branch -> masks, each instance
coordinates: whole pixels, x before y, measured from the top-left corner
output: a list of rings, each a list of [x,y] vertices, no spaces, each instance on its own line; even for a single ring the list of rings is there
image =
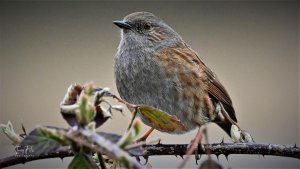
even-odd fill
[[[300,159],[300,148],[295,145],[295,146],[272,144],[245,143],[215,143],[213,144],[205,144],[198,147],[198,154],[206,154],[206,152],[209,152],[218,156],[222,154],[226,156],[233,154],[252,154],[265,155],[280,156],[287,157],[296,158]],[[145,147],[146,151],[145,150],[144,156],[163,155],[176,155],[183,156],[187,150],[188,144],[158,144],[156,145],[148,145]]]
[[[10,156],[0,159],[0,168],[2,168],[11,166],[19,164],[24,164],[28,162],[37,160],[55,158],[60,158],[62,159],[66,157],[70,157],[74,155],[72,151],[72,150],[67,147],[65,147],[57,151],[46,154],[45,154],[38,156],[24,156],[14,155]]]
[[[218,156],[222,154],[226,156],[233,154],[250,154],[267,155],[288,157],[300,159],[300,148],[296,146],[272,144],[242,143],[238,144],[234,143],[217,143],[213,144],[205,144],[198,147],[198,154],[206,154],[207,151]],[[17,156],[15,155],[0,159],[0,168],[2,168],[18,164],[23,164],[27,162],[36,160],[52,158],[61,158],[73,156],[72,151],[66,147],[60,150],[39,156]],[[181,156],[185,155],[188,145],[186,144],[158,144],[154,145],[144,145],[145,150],[144,154],[140,155],[146,158],[150,156],[165,155],[173,155],[177,156],[177,155]]]

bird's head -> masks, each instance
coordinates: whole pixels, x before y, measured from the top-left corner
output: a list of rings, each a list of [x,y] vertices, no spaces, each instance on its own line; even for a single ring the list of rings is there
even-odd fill
[[[126,41],[127,42],[131,41],[131,45],[138,44],[142,44],[148,46],[155,46],[164,43],[176,42],[182,38],[169,26],[161,19],[153,14],[148,12],[136,12],[126,16],[123,20],[119,21],[114,21],[113,23],[123,30],[121,32],[122,40]]]

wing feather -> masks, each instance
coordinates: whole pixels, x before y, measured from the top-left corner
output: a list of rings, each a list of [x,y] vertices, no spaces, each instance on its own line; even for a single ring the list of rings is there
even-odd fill
[[[194,53],[195,60],[196,58],[199,62],[201,68],[203,69],[207,76],[208,80],[208,89],[207,89],[209,94],[212,98],[213,99],[218,102],[221,102],[224,107],[226,111],[233,120],[237,122],[235,111],[232,104],[232,101],[228,93],[215,74],[216,73],[213,73],[211,69],[205,65],[205,64],[195,51],[193,50],[188,46],[187,46],[189,50],[191,50],[192,53]]]

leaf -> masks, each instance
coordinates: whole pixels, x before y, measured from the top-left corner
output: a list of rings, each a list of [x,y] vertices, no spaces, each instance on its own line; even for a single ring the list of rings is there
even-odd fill
[[[67,133],[66,137],[76,144],[83,146],[86,148],[88,148],[94,152],[101,153],[105,154],[110,157],[121,161],[123,165],[129,169],[134,168],[139,169],[143,168],[136,160],[132,159],[132,158],[128,153],[123,150],[117,145],[108,140],[102,136],[85,129],[80,129],[82,130],[74,130]]]
[[[7,124],[0,124],[0,127],[5,135],[11,140],[13,145],[17,145],[21,143],[22,139],[18,134],[16,134],[13,128],[13,126],[11,122],[9,120]]]
[[[107,110],[103,108],[99,105],[97,106],[96,107],[96,115],[94,119],[93,120],[96,124],[96,126],[94,127],[98,128],[98,127],[103,125],[111,116],[111,113]]]
[[[40,129],[39,127],[40,133],[41,135],[50,139],[52,139],[58,142],[63,145],[66,145],[67,143],[67,142],[64,136],[65,135],[65,131],[61,131],[57,129],[51,128],[41,127]]]
[[[83,95],[81,98],[80,102],[79,100],[79,110],[80,111],[76,112],[76,116],[79,124],[80,124],[84,126],[91,122],[95,117],[96,116],[95,107],[91,104],[89,102],[89,97],[88,95]]]
[[[112,110],[120,111],[122,114],[122,108],[118,105],[112,105],[102,97],[107,96],[113,97],[110,93],[108,88],[95,88],[94,83],[88,83],[83,87],[77,84],[74,84],[69,87],[67,92],[63,100],[60,105],[61,114],[70,126],[77,126],[75,125],[85,126],[94,120],[95,124],[95,128],[97,128],[105,123],[112,115]],[[102,102],[108,104],[108,108],[101,106]]]
[[[98,105],[96,108],[96,115],[92,121],[93,122],[95,122],[95,128],[97,128],[104,124],[110,117],[109,116],[105,116],[102,111],[100,107]],[[78,125],[78,120],[77,120],[75,112],[65,112],[61,111],[61,113],[63,117],[71,127],[72,126]]]
[[[66,122],[71,126],[79,125],[78,124],[76,116],[75,111],[73,112],[67,112],[63,110],[61,110],[61,114]],[[78,108],[78,105],[76,105],[73,107],[77,106]]]
[[[68,167],[68,169],[99,169],[99,168],[96,164],[91,158],[86,155],[82,153],[78,153],[78,155],[77,153],[71,162]]]
[[[72,105],[76,103],[78,98],[78,97],[83,89],[83,87],[79,84],[75,84],[77,83],[73,84],[72,84],[68,87],[67,92],[64,97],[61,103],[61,107],[63,105]]]
[[[95,87],[93,83],[94,82],[91,82],[84,85],[84,91],[89,97],[92,96],[92,95],[94,92]]]
[[[142,156],[144,154],[145,150],[142,146],[143,145],[131,148],[127,149],[129,148],[126,148],[127,152],[132,156]]]
[[[28,134],[20,144],[20,148],[24,148],[32,150],[31,155],[35,155],[38,156],[42,154],[46,154],[49,152],[57,150],[60,146],[67,145],[67,141],[63,139],[63,136],[65,132],[66,134],[66,130],[60,130],[57,128],[53,128],[41,127],[35,129]]]
[[[184,131],[186,130],[184,126],[176,116],[172,116],[165,112],[161,110],[151,107],[152,106],[139,105],[137,108],[138,113],[140,113],[145,119],[149,121],[153,126],[161,131],[166,132],[173,132],[177,130],[178,131]]]
[[[121,105],[112,105],[111,109],[112,108],[114,110],[118,111],[122,113],[123,109],[123,106]]]
[[[97,132],[97,134],[112,142],[112,143],[116,143],[121,139],[121,135],[109,133],[103,132]]]
[[[97,124],[93,121],[91,122],[87,125],[87,129],[88,129],[93,132],[97,131],[96,130],[95,125]]]
[[[141,132],[142,130],[142,121],[140,119],[139,117],[138,120],[137,118],[133,124],[133,130],[132,133],[133,131],[136,138]]]
[[[140,119],[138,118],[137,117],[134,121],[132,126],[128,132],[124,135],[123,136],[119,141],[118,144],[120,148],[124,148],[128,145],[133,143],[135,138],[139,135],[142,129],[141,130],[142,126],[142,123]]]

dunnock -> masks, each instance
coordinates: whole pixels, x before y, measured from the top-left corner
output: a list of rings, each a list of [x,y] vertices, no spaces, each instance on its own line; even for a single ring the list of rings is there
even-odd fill
[[[215,122],[230,135],[232,133],[231,126],[237,122],[234,109],[229,95],[214,73],[207,67],[195,51],[187,44],[183,40],[178,33],[169,26],[161,19],[149,12],[137,12],[128,15],[121,21],[114,21],[113,23],[121,28],[121,39],[115,59],[114,69],[117,88],[121,98],[131,103],[148,105],[163,110],[171,115],[175,115],[185,126],[185,131],[179,130],[171,132],[177,134],[183,133],[210,122]],[[155,127],[146,119],[141,117],[144,123],[152,127]]]

